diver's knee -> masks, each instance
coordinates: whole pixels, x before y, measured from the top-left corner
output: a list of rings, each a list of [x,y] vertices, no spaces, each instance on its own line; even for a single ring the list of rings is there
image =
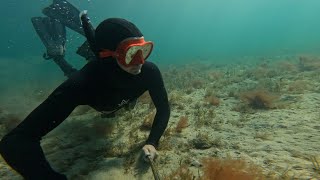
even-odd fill
[[[8,143],[10,143],[10,138],[9,140],[8,135],[6,135],[1,139],[0,144],[0,153],[1,151],[1,150],[6,148]]]
[[[3,137],[0,142],[0,154],[3,156],[9,152],[10,152],[11,148],[12,150],[12,145],[16,143],[17,143],[17,142],[16,138],[14,138],[10,136],[7,135]]]
[[[7,134],[1,139],[0,144],[0,153],[2,156],[6,156],[8,155],[15,154],[13,153],[19,151],[20,147],[21,149],[23,145],[25,140],[23,136],[15,134]]]

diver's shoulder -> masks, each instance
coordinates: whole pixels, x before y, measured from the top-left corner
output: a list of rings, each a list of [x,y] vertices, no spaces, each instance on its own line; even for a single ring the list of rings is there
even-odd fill
[[[155,63],[148,61],[146,61],[143,66],[143,69],[154,71],[159,71],[158,67]]]
[[[99,66],[104,65],[111,66],[115,64],[116,64],[114,59],[110,58],[106,58],[108,59],[99,59],[93,60],[88,62],[87,64],[97,65]]]

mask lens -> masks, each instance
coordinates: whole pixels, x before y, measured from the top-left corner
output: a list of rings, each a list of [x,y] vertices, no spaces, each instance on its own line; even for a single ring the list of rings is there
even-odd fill
[[[125,63],[128,65],[131,63],[133,63],[132,61],[137,52],[140,50],[142,51],[142,55],[144,59],[144,60],[150,55],[152,48],[152,44],[144,44],[146,45],[138,46],[133,46],[128,49],[126,53]]]
[[[141,51],[142,49],[142,54],[145,60],[150,54],[152,49],[152,44],[144,44],[146,45],[142,46]]]

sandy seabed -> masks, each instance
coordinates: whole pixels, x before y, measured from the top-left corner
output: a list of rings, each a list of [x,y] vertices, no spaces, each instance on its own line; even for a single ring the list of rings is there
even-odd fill
[[[309,56],[288,56],[273,58],[249,58],[233,64],[217,65],[212,62],[202,62],[177,66],[167,65],[160,68],[167,88],[171,109],[171,117],[166,131],[160,141],[159,155],[155,163],[162,179],[188,179],[172,173],[180,167],[187,167],[190,177],[209,179],[205,174],[203,160],[210,158],[225,161],[232,159],[240,159],[260,169],[266,179],[320,179],[320,153],[320,114],[319,110],[320,102],[320,57],[307,55]],[[148,163],[144,162],[141,157],[141,148],[148,135],[155,111],[148,94],[144,94],[139,100],[135,108],[130,111],[120,111],[115,118],[102,118],[101,114],[86,106],[80,106],[58,127],[47,135],[41,142],[47,158],[56,170],[67,175],[71,179],[103,180],[108,179],[153,179],[153,175]],[[10,84],[6,78],[10,78],[14,72],[7,70],[3,75],[1,81],[8,83],[7,88],[2,88],[0,118],[0,133],[1,137],[18,123],[50,93],[64,78],[52,72],[49,81],[43,81],[35,77],[46,72],[33,72],[27,76],[22,72],[18,84]],[[7,166],[3,159],[0,159],[0,179],[17,180],[22,179],[19,175]],[[11,61],[1,64],[2,70]],[[26,67],[32,68],[32,64]]]

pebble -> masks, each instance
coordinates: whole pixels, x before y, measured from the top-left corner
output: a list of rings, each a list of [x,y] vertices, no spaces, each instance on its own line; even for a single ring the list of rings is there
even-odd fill
[[[192,159],[191,164],[191,166],[197,167],[201,167],[202,165],[198,160],[194,159]]]

